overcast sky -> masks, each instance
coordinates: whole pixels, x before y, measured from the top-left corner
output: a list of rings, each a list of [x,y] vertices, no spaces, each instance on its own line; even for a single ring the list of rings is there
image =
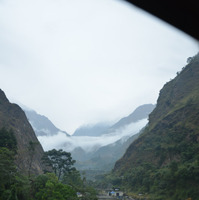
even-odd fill
[[[195,55],[198,51],[198,43],[185,34],[127,3],[119,0],[0,0],[0,87],[11,101],[17,101],[48,117],[57,127],[71,134],[81,125],[105,121],[112,122],[130,114],[137,106],[147,103],[156,103],[159,92],[163,85],[172,78],[185,66],[187,57]]]

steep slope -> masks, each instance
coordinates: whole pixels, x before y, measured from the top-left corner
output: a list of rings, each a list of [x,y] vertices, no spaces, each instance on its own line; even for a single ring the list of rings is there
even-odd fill
[[[30,110],[23,108],[24,111],[37,136],[52,136],[58,134],[58,132],[63,132],[68,136],[70,135],[63,131],[62,131],[55,126],[46,116],[38,114],[36,111],[32,110]]]
[[[8,130],[12,129],[15,135],[17,142],[18,151],[17,154],[16,163],[19,170],[25,173],[31,172],[32,173],[36,174],[40,174],[43,172],[44,166],[42,165],[41,158],[43,155],[43,150],[32,128],[27,119],[25,114],[21,108],[17,105],[15,104],[11,104],[6,97],[3,91],[0,88],[0,129],[4,128]],[[34,150],[30,151],[32,146]]]
[[[135,192],[147,192],[151,199],[184,199],[189,198],[198,199],[199,193],[199,158],[198,154],[199,150],[199,54],[198,54],[192,58],[190,63],[178,73],[176,78],[166,84],[160,92],[156,107],[149,117],[149,123],[143,134],[129,146],[125,154],[120,160],[116,162],[114,169],[114,175],[120,177],[118,183]]]

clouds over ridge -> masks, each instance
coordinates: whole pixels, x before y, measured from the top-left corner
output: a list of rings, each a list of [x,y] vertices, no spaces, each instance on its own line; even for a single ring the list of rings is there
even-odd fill
[[[102,135],[97,137],[85,136],[74,136],[68,137],[63,133],[59,132],[57,135],[51,136],[39,136],[38,138],[41,143],[45,151],[55,148],[55,149],[59,149],[61,148],[65,150],[70,152],[76,148],[80,147],[84,150],[89,152],[97,148],[111,144],[121,139],[126,139],[133,135],[137,133],[149,122],[146,118],[135,123],[132,123],[127,126],[124,127],[116,130],[111,133]]]

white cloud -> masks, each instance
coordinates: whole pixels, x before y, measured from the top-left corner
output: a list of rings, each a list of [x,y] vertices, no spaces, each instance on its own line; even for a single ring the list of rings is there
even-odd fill
[[[63,133],[61,133],[61,132],[56,135],[52,136],[39,136],[38,138],[44,149],[46,151],[53,149],[53,148],[58,149],[63,149],[70,152],[71,151],[78,147],[80,147],[86,151],[91,151],[95,148],[99,148],[99,147],[114,143],[115,142],[122,138],[127,138],[137,133],[149,122],[146,118],[135,123],[132,123],[122,128],[118,129],[111,133],[96,137],[84,136],[74,136],[68,137]]]

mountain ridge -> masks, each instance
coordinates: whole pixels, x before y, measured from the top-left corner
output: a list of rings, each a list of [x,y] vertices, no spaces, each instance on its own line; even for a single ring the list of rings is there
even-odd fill
[[[132,113],[127,116],[122,118],[118,121],[112,125],[109,125],[105,123],[100,123],[92,125],[86,125],[81,127],[76,130],[72,136],[99,136],[104,134],[108,134],[115,131],[117,129],[122,128],[127,125],[131,123],[136,122],[143,119],[148,117],[148,115],[155,107],[155,105],[151,104],[144,104],[142,105],[137,107]],[[96,131],[97,133],[94,132]],[[98,130],[99,129],[101,130]]]
[[[66,132],[61,130],[54,125],[46,116],[38,114],[36,111],[30,109],[26,109],[24,106],[23,109],[28,119],[28,120],[32,126],[37,136],[52,136],[58,134],[58,132],[60,132],[64,133],[68,136],[71,136]]]
[[[149,115],[149,121],[148,125],[142,134],[131,144],[122,158],[116,162],[113,172],[115,176],[119,177],[122,176],[124,181],[119,178],[124,187],[135,192],[146,193],[150,199],[183,199],[190,198],[197,199],[199,195],[198,188],[199,159],[198,155],[199,147],[199,128],[198,126],[199,118],[199,55],[198,53],[177,75],[174,79],[164,85],[160,92],[157,102],[157,105],[153,112]]]
[[[114,129],[122,127],[130,123],[135,122],[136,122],[143,119],[144,118],[148,117],[149,113],[151,113],[155,107],[155,105],[151,104],[142,104],[144,105],[139,106],[129,115],[128,116],[121,119],[110,128],[110,129]]]
[[[94,137],[102,135],[110,126],[108,124],[104,123],[96,123],[98,124],[90,125],[86,125],[82,126],[75,130],[75,131],[72,136],[92,136]]]

